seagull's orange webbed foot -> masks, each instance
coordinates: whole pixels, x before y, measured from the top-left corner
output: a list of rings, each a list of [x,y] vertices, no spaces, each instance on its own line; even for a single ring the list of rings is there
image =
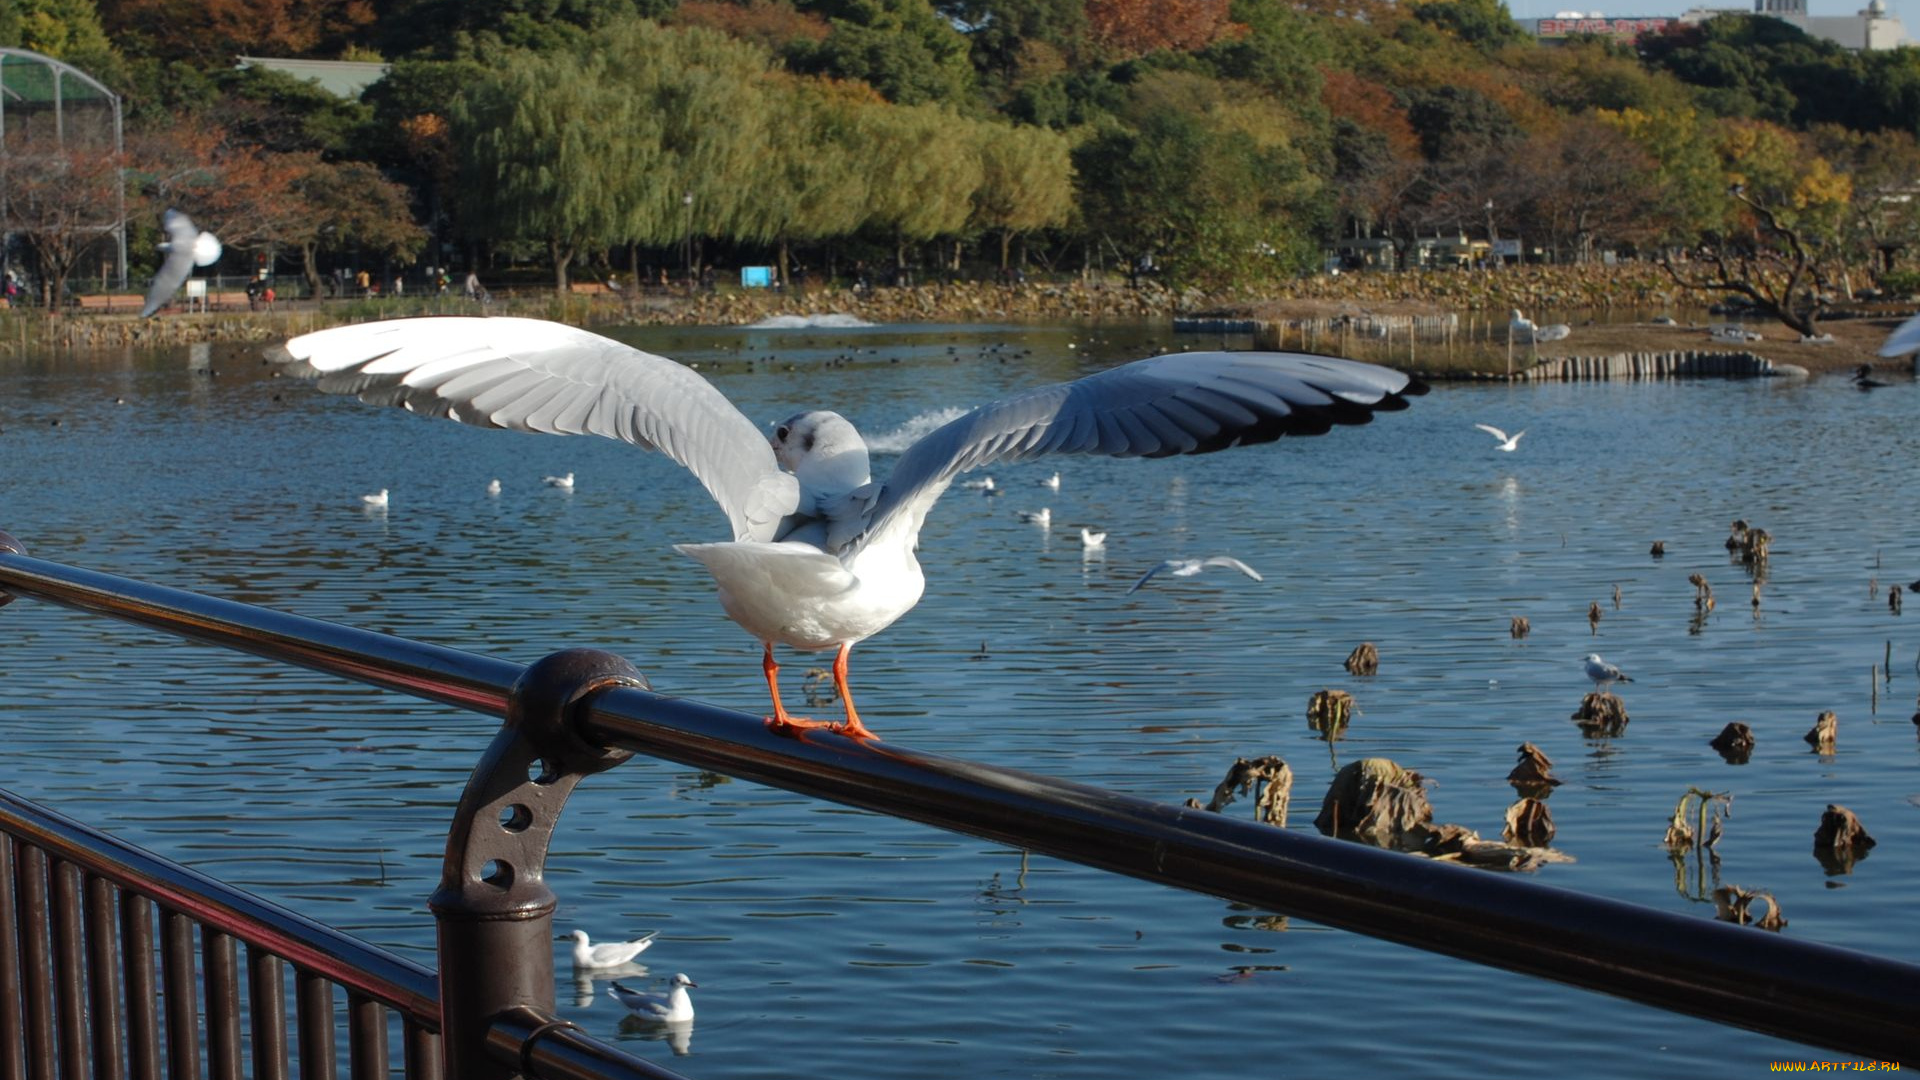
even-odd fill
[[[832,672],[837,690],[845,706],[846,720],[843,724],[835,726],[835,730],[851,738],[870,739],[878,737],[862,723],[856,711],[847,678],[848,662],[851,644],[842,644],[839,649],[832,666]]]
[[[793,716],[786,711],[781,701],[777,684],[778,665],[773,658],[771,644],[764,644],[763,668],[768,684],[774,711],[772,715],[765,718],[769,728],[782,733],[791,733],[811,729],[827,729],[851,738],[869,739],[878,737],[862,723],[854,707],[846,680],[847,662],[850,646],[842,644],[833,665],[833,673],[836,687],[846,708],[846,721],[832,722]]]

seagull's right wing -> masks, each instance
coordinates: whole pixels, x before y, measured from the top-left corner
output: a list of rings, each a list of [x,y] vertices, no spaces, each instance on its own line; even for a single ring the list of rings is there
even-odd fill
[[[478,426],[567,435],[600,435],[658,451],[692,471],[728,516],[736,540],[771,541],[781,520],[798,506],[798,482],[780,470],[766,436],[701,375],[682,365],[587,331],[557,323],[522,318],[426,317],[343,326],[296,337],[268,355],[329,392],[354,394],[366,401]]]
[[[167,238],[162,245],[165,255],[147,293],[141,314],[142,318],[149,317],[167,302],[186,280],[195,265],[194,246],[200,230],[186,214],[169,208],[162,216],[162,226]]]
[[[1213,452],[1233,446],[1273,441],[1284,435],[1321,435],[1336,425],[1368,424],[1375,412],[1407,408],[1406,396],[1427,393],[1426,386],[1393,369],[1342,359],[1301,353],[1211,352],[1170,354],[1129,363],[1073,381],[1023,392],[974,409],[921,438],[900,456],[873,507],[865,537],[870,538],[903,526],[915,536],[928,509],[959,473],[988,464],[1029,459],[1045,454],[1096,454],[1119,457],[1160,457]]]
[[[1211,568],[1228,568],[1236,570],[1256,581],[1264,581],[1263,577],[1249,565],[1233,557],[1224,555],[1214,555],[1203,560],[1203,566]]]
[[[1477,423],[1473,426],[1487,433],[1504,442],[1509,438],[1506,433],[1500,429],[1486,424]]]
[[[1880,348],[1879,353],[1882,357],[1895,357],[1902,356],[1920,349],[1920,314],[1904,323],[1891,334]]]
[[[1127,596],[1138,590],[1143,586],[1153,577],[1162,571],[1178,565],[1178,560],[1165,560],[1150,569],[1138,579],[1128,591]]]

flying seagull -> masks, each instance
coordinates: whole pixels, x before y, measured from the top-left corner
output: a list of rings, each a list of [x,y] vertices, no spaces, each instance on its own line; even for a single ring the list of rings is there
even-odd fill
[[[473,425],[560,434],[595,434],[662,451],[693,472],[727,516],[728,540],[675,545],[711,572],[726,614],[763,644],[763,664],[777,729],[826,726],[850,736],[869,737],[846,683],[851,647],[887,627],[919,602],[926,581],[914,553],[922,523],[940,496],[964,471],[1058,453],[1156,457],[1209,452],[1370,421],[1375,412],[1400,410],[1427,386],[1391,369],[1336,358],[1286,353],[1181,353],[1140,360],[1069,382],[1031,389],[978,407],[926,435],[899,455],[888,477],[872,477],[867,445],[853,425],[838,413],[818,409],[794,414],[774,427],[771,440],[704,378],[686,366],[574,327],[520,318],[430,317],[349,325],[295,337],[272,355],[295,373],[316,378],[321,389]],[[775,643],[806,651],[836,649],[832,675],[846,714],[843,725],[791,717],[779,701]]]
[[[1879,350],[1880,356],[1889,358],[1902,356],[1920,350],[1920,315],[1916,315],[1905,322],[1890,334]]]
[[[1165,560],[1142,575],[1128,591],[1128,596],[1143,587],[1150,579],[1162,572],[1167,572],[1177,577],[1186,577],[1198,575],[1208,568],[1227,568],[1236,570],[1255,581],[1263,581],[1263,576],[1242,561],[1227,555],[1216,555],[1203,558],[1178,558]]]
[[[209,266],[220,258],[222,251],[221,243],[213,233],[200,230],[186,214],[169,208],[162,216],[162,228],[167,238],[157,246],[165,255],[147,294],[140,317],[149,317],[166,304],[190,275],[194,266]]]
[[[1478,429],[1488,433],[1503,442],[1496,448],[1501,451],[1512,452],[1517,450],[1519,440],[1527,433],[1523,430],[1510,436],[1500,429],[1486,424],[1477,423],[1473,425]]]

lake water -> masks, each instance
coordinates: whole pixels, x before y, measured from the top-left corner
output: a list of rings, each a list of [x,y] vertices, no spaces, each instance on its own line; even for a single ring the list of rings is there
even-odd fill
[[[1367,427],[1202,457],[1153,462],[1066,458],[992,471],[1003,497],[952,490],[930,516],[920,552],[930,583],[921,606],[853,656],[861,713],[888,740],[1173,801],[1207,796],[1236,757],[1279,754],[1297,771],[1293,827],[1307,829],[1336,764],[1382,755],[1431,777],[1437,818],[1499,835],[1517,745],[1530,740],[1555,760],[1557,846],[1578,861],[1539,870],[1539,881],[1711,919],[1712,906],[1660,845],[1667,817],[1689,785],[1734,793],[1718,877],[1777,896],[1795,936],[1920,962],[1911,916],[1920,838],[1920,752],[1914,728],[1920,613],[1890,614],[1885,589],[1920,578],[1920,388],[1904,376],[1868,395],[1842,380],[1443,387]],[[644,986],[683,970],[697,980],[698,1019],[677,1070],[701,1076],[1314,1077],[1368,1071],[1463,1079],[1518,1065],[1615,1077],[1751,1074],[1772,1061],[1840,1056],[1093,871],[660,762],[639,759],[581,785],[567,808],[549,867],[565,928],[608,938],[659,929]],[[0,524],[38,556],[522,661],[571,644],[606,646],[631,658],[662,692],[763,711],[758,645],[723,617],[705,573],[670,543],[723,537],[724,520],[694,480],[663,458],[610,442],[478,431],[332,397],[267,373],[251,349],[0,359]],[[0,785],[430,964],[429,895],[460,786],[496,727],[490,720],[24,601],[0,610]],[[944,411],[1168,349],[1218,345],[1152,328],[924,326],[821,331],[637,330],[619,336],[701,367],[759,423],[829,404],[895,447]],[[1617,739],[1585,738],[1568,718],[1588,688],[1579,660],[1592,651],[1622,665],[1631,726]],[[1849,875],[1830,876],[1811,853],[1811,836],[1828,802],[1852,808],[1880,843]],[[603,995],[566,982],[562,1007],[588,1030],[666,1059],[670,1049]],[[1759,608],[1721,543],[1735,517],[1766,527],[1775,540]],[[1264,572],[1264,583],[1221,572],[1127,588],[1163,557],[1231,553]],[[1310,694],[1348,688],[1361,712],[1331,752],[1303,720]],[[1706,744],[1730,720],[1750,724],[1759,741],[1750,763],[1731,766]],[[1800,736],[1829,708],[1841,718],[1837,753],[1814,754]],[[1340,662],[1362,640],[1378,645],[1380,674],[1350,678]],[[1518,453],[1501,454],[1473,422],[1529,431]],[[827,657],[785,654],[788,695]],[[1111,532],[1104,558],[1083,558],[1080,524]],[[1698,619],[1688,578],[1710,580],[1719,608]],[[390,488],[385,512],[362,510],[360,493]],[[541,476],[571,471],[572,495],[542,487]],[[1015,515],[1051,506],[1050,533]]]

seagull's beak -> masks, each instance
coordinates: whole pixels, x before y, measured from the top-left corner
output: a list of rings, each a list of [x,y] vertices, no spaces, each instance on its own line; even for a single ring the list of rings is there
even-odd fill
[[[556,935],[554,939],[556,941],[569,941],[573,939],[568,935]]]

